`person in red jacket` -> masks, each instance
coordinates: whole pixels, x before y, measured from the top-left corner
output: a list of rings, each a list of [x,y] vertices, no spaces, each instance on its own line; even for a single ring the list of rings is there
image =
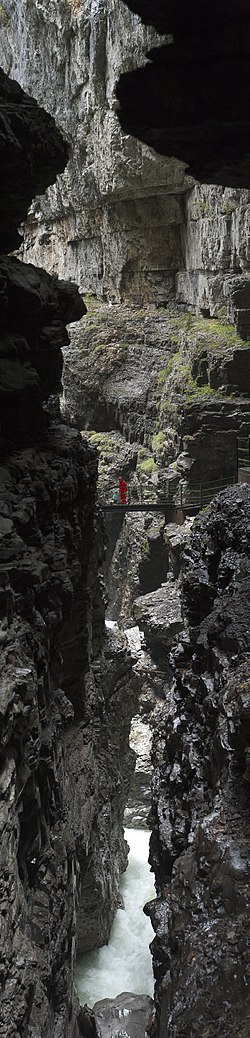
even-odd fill
[[[122,505],[126,505],[127,497],[127,490],[128,490],[126,481],[121,477],[119,479],[119,489],[120,501]]]

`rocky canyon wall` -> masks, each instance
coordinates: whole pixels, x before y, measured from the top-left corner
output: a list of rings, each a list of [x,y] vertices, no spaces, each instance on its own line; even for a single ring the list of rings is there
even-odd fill
[[[151,858],[156,877],[158,898],[148,906],[156,934],[152,947],[156,980],[157,1035],[163,1038],[194,1038],[198,1034],[211,1038],[217,1033],[223,1038],[247,1038],[249,1031],[249,818],[248,798],[249,778],[249,553],[248,539],[250,494],[248,486],[238,486],[220,495],[196,523],[182,560],[182,610],[184,630],[171,656],[174,681],[156,720],[153,760],[154,765]],[[152,601],[151,625],[153,630],[154,614]],[[166,609],[165,638],[168,632]]]
[[[79,940],[84,948],[106,941],[115,911],[120,872],[125,868],[127,851],[122,828],[123,812],[133,760],[127,741],[136,695],[130,660],[122,636],[104,641],[104,604],[99,568],[102,556],[102,527],[96,506],[97,453],[76,431],[59,424],[54,399],[60,388],[63,347],[68,340],[65,324],[80,317],[85,309],[75,286],[53,279],[40,269],[24,264],[13,256],[0,257],[0,312],[1,334],[0,382],[1,416],[1,586],[0,590],[1,694],[0,709],[1,753],[0,770],[1,942],[0,953],[1,1005],[0,1033],[2,1038],[77,1038],[79,1030],[73,1003],[73,973],[78,906],[79,910]],[[68,151],[52,119],[1,73],[1,141],[2,187],[0,214],[1,247],[13,248],[16,243],[15,220],[23,219],[36,185],[42,190],[65,164]]]
[[[56,3],[43,0],[38,5],[4,0],[0,22],[0,60],[6,72],[13,76],[54,115],[69,143],[70,157],[66,170],[52,187],[32,205],[25,230],[24,259],[46,267],[50,272],[76,280],[82,291],[91,291],[110,301],[156,302],[165,304],[176,298],[179,304],[216,314],[228,301],[228,276],[249,272],[249,192],[226,188],[198,187],[185,172],[185,164],[170,156],[166,159],[121,130],[117,115],[116,83],[122,70],[126,71],[144,63],[146,53],[160,42],[155,29],[143,26],[138,17],[129,11],[122,0],[96,0],[75,4],[65,0]],[[171,55],[172,47],[166,46],[167,55]]]
[[[7,0],[3,6],[6,13],[0,22],[0,61],[6,71],[12,75],[55,116],[56,122],[70,143],[70,160],[64,174],[47,194],[31,207],[26,233],[25,257],[59,275],[75,279],[82,290],[91,290],[112,300],[134,297],[139,301],[156,296],[164,302],[173,297],[175,272],[182,263],[180,228],[182,220],[182,194],[184,187],[184,167],[180,162],[160,160],[151,150],[121,132],[116,114],[115,85],[121,68],[129,68],[156,39],[156,32],[142,28],[139,19],[134,17],[119,0],[93,0],[75,5],[68,2],[43,2],[24,5]]]

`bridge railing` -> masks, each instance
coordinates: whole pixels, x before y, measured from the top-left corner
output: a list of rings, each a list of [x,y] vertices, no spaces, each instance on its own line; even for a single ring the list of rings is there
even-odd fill
[[[150,484],[148,484],[144,487],[137,488],[128,486],[126,497],[126,503],[122,500],[119,494],[119,488],[116,486],[110,488],[105,499],[100,502],[103,507],[107,506],[109,507],[116,506],[140,509],[140,505],[144,509],[148,509],[162,506],[163,511],[168,507],[172,506],[186,511],[190,508],[198,511],[207,506],[215,495],[229,486],[237,483],[237,474],[231,474],[227,478],[212,481],[202,482],[193,482],[183,485],[181,482],[177,487],[174,481],[167,481],[161,492],[152,487],[152,491],[154,491],[154,500],[150,501],[149,496],[148,497]],[[143,494],[143,489],[145,492],[145,497]]]
[[[186,488],[180,487],[180,497],[181,507],[193,506],[201,509],[211,502],[214,496],[224,489],[231,485],[237,484],[237,475],[235,474],[226,478],[215,481],[211,481],[189,484]]]
[[[238,437],[237,440],[237,450],[238,464],[238,468],[250,469],[250,437]]]

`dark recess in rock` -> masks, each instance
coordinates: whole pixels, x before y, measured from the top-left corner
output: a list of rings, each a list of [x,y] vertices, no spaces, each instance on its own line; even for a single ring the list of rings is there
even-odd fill
[[[55,180],[56,174],[64,170],[68,156],[68,148],[56,126],[53,118],[43,111],[33,99],[25,95],[17,83],[9,80],[0,68],[0,78],[1,178],[0,213],[0,252],[12,251],[20,245],[20,237],[16,228],[26,216],[28,207],[35,195],[43,192],[47,186]]]
[[[174,35],[174,42],[151,50],[147,56],[149,60],[145,67],[122,75],[117,87],[117,97],[120,103],[119,119],[123,130],[134,135],[162,154],[178,158],[187,163],[190,173],[200,181],[236,187],[248,187],[250,178],[250,132],[249,109],[250,95],[249,64],[250,13],[247,2],[228,4],[224,2],[214,3],[207,8],[204,4],[195,3],[164,4],[159,0],[155,4],[129,1],[128,6],[146,22],[153,24],[158,31]]]

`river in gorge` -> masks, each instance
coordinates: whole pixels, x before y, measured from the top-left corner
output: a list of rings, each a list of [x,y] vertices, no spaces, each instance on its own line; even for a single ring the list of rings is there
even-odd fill
[[[148,945],[154,936],[150,921],[143,913],[143,904],[155,897],[154,881],[148,862],[149,832],[141,829],[125,829],[125,836],[130,848],[128,868],[121,879],[120,889],[124,902],[124,909],[118,909],[108,944],[99,949],[78,957],[75,972],[75,984],[80,1002],[92,1007],[96,1001],[106,998],[112,998],[121,992],[128,991],[152,996],[153,988],[152,960]]]

